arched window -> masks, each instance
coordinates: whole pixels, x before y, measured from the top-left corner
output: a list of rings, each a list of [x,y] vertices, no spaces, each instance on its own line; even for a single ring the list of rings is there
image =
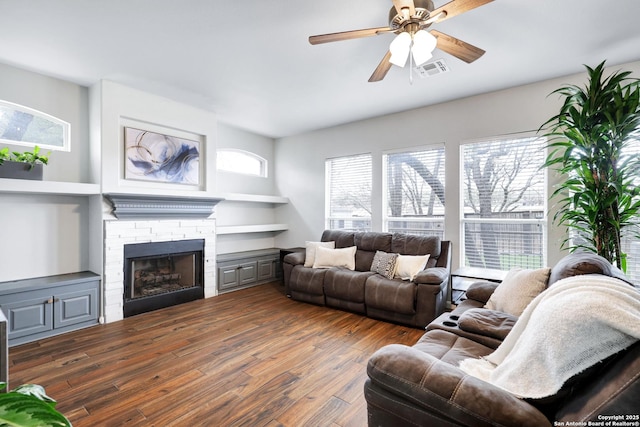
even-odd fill
[[[217,169],[221,171],[243,174],[261,177],[267,177],[267,160],[254,153],[242,150],[234,149],[219,149],[217,152]]]
[[[0,100],[0,142],[11,144],[44,148],[53,150],[70,151],[69,141],[70,139],[70,124],[52,116],[33,109],[9,102]]]

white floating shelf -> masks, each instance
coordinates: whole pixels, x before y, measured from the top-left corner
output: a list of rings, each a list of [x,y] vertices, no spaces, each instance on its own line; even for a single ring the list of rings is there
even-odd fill
[[[16,179],[10,179],[0,178],[0,193],[27,194],[67,195],[77,195],[82,196],[99,195],[101,191],[99,184],[47,181],[28,180]]]
[[[259,225],[248,225],[226,226],[216,226],[216,235],[238,234],[249,233],[272,232],[276,232],[288,230],[288,224],[263,224]]]
[[[289,203],[289,198],[280,196],[260,195],[253,194],[233,193],[222,193],[217,196],[224,199],[227,201],[250,202],[259,203],[286,204]]]

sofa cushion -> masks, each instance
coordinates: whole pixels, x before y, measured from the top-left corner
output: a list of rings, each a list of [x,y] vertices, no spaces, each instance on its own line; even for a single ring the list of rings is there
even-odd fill
[[[324,295],[323,283],[325,274],[327,270],[308,268],[301,265],[297,265],[293,267],[289,283],[290,290],[314,295]]]
[[[335,241],[322,242],[306,241],[305,244],[305,258],[304,267],[313,267],[317,250],[318,247],[335,248]]]
[[[392,235],[391,252],[398,253],[404,255],[421,255],[430,254],[430,258],[427,264],[427,267],[434,267],[441,252],[441,239],[436,236],[422,236],[397,233]]]
[[[415,309],[416,285],[412,282],[408,282],[395,279],[388,279],[378,275],[373,275],[367,279],[365,286],[365,303],[367,307],[404,314],[415,314]]]
[[[517,321],[517,317],[504,312],[497,311],[486,309],[469,309],[459,316],[458,325],[461,330],[471,333],[495,338],[499,340],[503,340],[511,330]]]
[[[413,347],[442,361],[457,367],[460,362],[468,358],[475,358],[485,356],[493,352],[494,349],[477,342],[443,330],[434,329],[426,332]]]
[[[590,274],[600,274],[617,278],[626,282],[631,283],[621,270],[614,266],[604,258],[594,253],[588,252],[574,252],[564,257],[552,268],[548,282],[549,287],[559,280],[572,276]]]
[[[351,246],[353,247],[334,249],[319,247],[317,248],[315,260],[312,268],[321,268],[342,267],[351,270],[355,270],[355,258],[356,246]]]
[[[325,230],[322,235],[321,240],[322,242],[331,241],[335,241],[335,247],[338,248],[350,247],[355,245],[355,233],[341,230]]]
[[[499,283],[486,281],[479,281],[471,284],[468,288],[465,294],[467,298],[486,304],[486,303],[499,285]]]
[[[365,300],[365,284],[368,278],[376,273],[370,272],[361,272],[348,270],[341,268],[334,268],[327,270],[324,281],[324,291],[326,296],[339,300],[350,301],[356,303],[363,303]]]
[[[509,271],[487,302],[485,307],[491,310],[501,311],[516,316],[520,316],[528,304],[546,288],[550,272],[550,268],[532,269],[520,269],[516,268]]]
[[[379,274],[389,279],[393,278],[396,270],[396,262],[399,255],[397,254],[384,252],[382,251],[377,251],[372,262],[370,270],[375,273]]]
[[[429,258],[429,254],[425,255],[399,255],[396,262],[396,268],[394,277],[403,280],[413,280],[416,275],[425,268]]]

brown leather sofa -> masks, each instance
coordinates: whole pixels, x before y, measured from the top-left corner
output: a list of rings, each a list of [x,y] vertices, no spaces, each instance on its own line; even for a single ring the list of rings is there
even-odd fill
[[[335,248],[357,247],[355,255],[355,270],[334,267],[327,269],[304,267],[305,253],[299,252],[286,255],[283,260],[283,267],[285,290],[287,296],[296,300],[359,313],[370,317],[422,328],[446,310],[450,288],[451,243],[432,236],[420,236],[397,233],[357,232],[350,232],[338,230],[325,230],[320,238],[322,242],[335,241]],[[426,267],[411,281],[387,278],[370,270],[376,251],[406,255],[430,255]]]
[[[540,399],[521,399],[501,388],[465,373],[457,367],[462,360],[488,355],[496,349],[517,321],[517,317],[483,308],[498,284],[478,281],[469,288],[466,300],[450,313],[445,313],[429,325],[426,332],[414,346],[391,345],[381,348],[370,358],[367,369],[368,377],[365,386],[369,426],[519,426],[584,425],[612,420],[638,422],[640,395],[640,342],[636,341],[633,345],[569,379],[556,395]],[[577,253],[566,256],[551,270],[547,287],[563,278],[583,274],[600,274],[619,278],[629,283],[622,272],[597,255],[589,253]],[[603,416],[618,416],[623,418],[607,418]]]

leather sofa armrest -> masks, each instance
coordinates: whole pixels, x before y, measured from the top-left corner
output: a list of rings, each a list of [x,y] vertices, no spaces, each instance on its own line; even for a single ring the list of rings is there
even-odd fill
[[[456,367],[412,347],[396,344],[392,344],[381,348],[372,355],[367,366],[367,372],[372,383],[411,405],[420,407],[425,411],[436,414],[441,419],[449,420],[456,425],[479,425],[526,426],[537,427],[551,425],[546,417],[532,405],[499,388],[467,374]]]
[[[427,268],[421,271],[414,277],[413,282],[419,284],[432,284],[439,285],[443,283],[448,281],[449,275],[449,269],[442,267],[433,267],[431,268]]]
[[[283,258],[283,262],[293,265],[304,265],[306,253],[304,252],[293,252],[288,254]]]
[[[469,299],[475,300],[484,304],[488,301],[495,290],[498,287],[499,283],[487,281],[479,281],[471,284],[468,288],[465,295]]]

